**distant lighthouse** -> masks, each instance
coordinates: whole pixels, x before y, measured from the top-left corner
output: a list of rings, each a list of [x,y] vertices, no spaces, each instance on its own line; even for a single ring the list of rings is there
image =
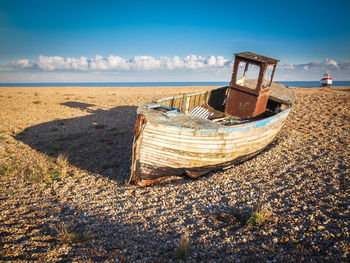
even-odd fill
[[[328,73],[325,73],[323,78],[320,80],[321,84],[321,86],[331,86],[332,84],[332,79]]]

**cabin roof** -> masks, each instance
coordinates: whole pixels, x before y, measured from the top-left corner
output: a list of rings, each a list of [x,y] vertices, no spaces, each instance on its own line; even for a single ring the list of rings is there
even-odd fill
[[[254,61],[259,63],[276,64],[280,61],[279,60],[271,58],[257,54],[250,52],[241,52],[243,53],[239,53],[233,54],[237,57],[235,58],[239,58],[243,60],[247,60]]]

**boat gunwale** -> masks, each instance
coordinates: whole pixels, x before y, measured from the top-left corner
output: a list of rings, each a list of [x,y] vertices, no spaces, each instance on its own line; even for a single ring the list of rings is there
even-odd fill
[[[248,130],[254,128],[262,128],[271,123],[276,121],[281,118],[285,115],[288,115],[292,107],[292,106],[278,113],[268,117],[257,120],[253,120],[243,123],[230,125],[226,125],[219,123],[214,123],[219,127],[213,128],[204,128],[200,125],[194,128],[186,127],[181,126],[172,124],[171,119],[174,116],[166,116],[161,112],[147,108],[146,110],[152,111],[151,115],[156,116],[163,117],[167,117],[167,123],[164,123],[159,120],[155,119],[151,120],[147,118],[150,115],[146,112],[141,112],[138,110],[151,105],[160,105],[158,104],[148,103],[150,104],[145,104],[140,106],[137,111],[138,114],[141,113],[145,115],[149,122],[175,129],[187,130],[191,132],[206,134],[205,133],[211,134],[209,133],[228,133],[232,132]],[[213,121],[190,115],[183,114],[185,113],[180,112],[178,116],[185,118],[187,117],[200,119],[201,121],[205,120],[211,123]],[[163,121],[166,119],[162,119]]]
[[[295,98],[294,91],[288,87],[283,85],[287,89],[292,91],[290,99],[284,100],[277,98],[280,102],[278,103],[284,104],[287,108],[277,113],[267,117],[259,119],[248,119],[247,122],[229,125],[225,125],[208,119],[204,119],[199,117],[187,114],[181,111],[177,108],[172,107],[161,104],[163,102],[169,100],[176,99],[180,99],[184,97],[190,97],[205,94],[210,92],[214,90],[226,89],[231,86],[225,86],[199,92],[174,96],[172,97],[162,98],[155,101],[151,103],[147,103],[139,106],[137,109],[137,114],[141,113],[145,115],[149,122],[158,124],[159,125],[172,127],[177,129],[186,130],[197,133],[209,133],[207,134],[216,133],[227,133],[231,132],[248,130],[252,128],[258,128],[263,127],[281,118],[286,114],[288,115],[293,105],[293,101]],[[195,118],[200,121],[204,124],[206,122],[212,126],[217,126],[212,128],[205,127],[199,124],[195,127],[185,127],[181,125],[175,124],[170,120],[175,117],[179,117],[184,118],[184,122],[188,117],[188,120]],[[166,108],[173,109],[169,115],[159,111],[151,109],[159,106],[163,106]],[[270,93],[269,99],[274,98]],[[157,117],[161,117],[158,120]]]

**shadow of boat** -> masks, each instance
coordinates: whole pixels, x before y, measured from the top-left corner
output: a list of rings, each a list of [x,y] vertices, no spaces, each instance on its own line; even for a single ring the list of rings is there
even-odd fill
[[[61,103],[61,105],[81,110],[86,115],[68,119],[57,119],[53,121],[43,123],[26,128],[23,132],[15,136],[14,138],[28,145],[34,149],[55,158],[60,154],[64,154],[68,159],[69,163],[89,172],[98,174],[110,177],[118,181],[123,182],[128,178],[130,172],[131,158],[131,152],[133,136],[133,128],[136,118],[136,106],[120,106],[108,110],[96,109],[95,105],[72,101]]]

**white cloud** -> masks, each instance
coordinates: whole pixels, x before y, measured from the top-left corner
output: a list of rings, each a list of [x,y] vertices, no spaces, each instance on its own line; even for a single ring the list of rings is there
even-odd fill
[[[168,70],[183,69],[189,69],[194,70],[206,68],[224,68],[231,65],[231,61],[227,60],[221,56],[213,56],[203,57],[195,55],[190,55],[182,59],[180,57],[176,56],[172,58],[165,57],[155,58],[151,56],[136,56],[128,60],[119,56],[112,55],[105,57],[98,55],[88,60],[86,57],[74,58],[63,58],[59,56],[46,56],[40,55],[36,62],[32,62],[27,59],[12,61],[6,66],[14,69],[25,68],[37,68],[45,71],[64,70],[72,70],[83,71],[90,70],[94,71],[131,70],[155,70],[164,69]]]
[[[36,64],[40,69],[45,70],[65,69],[67,69],[66,64],[63,58],[58,56],[54,56],[50,57],[40,55],[38,60]]]
[[[285,70],[292,70],[296,67],[292,64],[282,64],[278,66],[280,68],[278,69]]]
[[[309,63],[303,64],[282,64],[278,66],[277,75],[282,77],[283,79],[292,80],[317,80],[321,78],[324,73],[330,73],[333,78],[339,80],[350,80],[350,61],[346,61],[338,62],[332,59],[326,58],[323,62],[319,61],[313,61]]]
[[[62,70],[88,70],[89,68],[89,63],[87,59],[88,58],[83,57],[77,58],[67,58],[65,59],[59,56],[46,56],[40,55],[37,61],[38,62],[33,63],[37,66],[37,68],[41,69],[45,71]]]
[[[327,65],[334,66],[336,68],[338,68],[337,62],[334,60],[326,58],[325,64]]]
[[[282,64],[278,66],[279,71],[280,70],[287,71],[297,71],[301,69],[303,70],[316,72],[337,71],[337,70],[341,71],[350,69],[350,61],[337,62],[337,61],[330,59],[326,58],[324,62],[317,61],[313,61],[309,63],[303,64]]]
[[[204,67],[205,65],[203,58],[200,56],[192,55],[190,55],[184,58],[185,65],[185,68],[192,69],[199,69]]]
[[[339,62],[338,64],[339,68],[350,69],[350,61],[346,61],[342,62]]]
[[[82,56],[78,59],[74,58],[67,58],[67,64],[70,65],[70,68],[76,70],[88,70],[89,68],[89,64],[88,59]]]
[[[34,64],[30,61],[27,59],[22,59],[18,60],[10,61],[10,65],[16,68],[28,68],[33,67]]]
[[[150,56],[135,56],[137,57],[133,57],[129,62],[131,66],[131,68],[138,70],[151,70],[160,69],[161,67],[161,60],[159,60]]]
[[[116,56],[110,55],[107,59],[109,67],[110,70],[114,69],[121,70],[126,70],[130,69],[130,65],[127,63],[126,59],[122,58],[118,56]]]
[[[164,69],[172,70],[184,68],[184,64],[185,64],[184,60],[183,60],[177,56],[176,56],[173,58],[168,58],[163,56],[163,57],[160,58],[160,60]]]
[[[91,58],[83,57],[77,58],[71,57],[65,58],[58,56],[48,56],[40,55],[36,61],[32,61],[25,59],[13,60],[6,64],[0,64],[0,71],[4,74],[15,74],[32,73],[45,74],[42,72],[50,72],[59,74],[78,73],[80,77],[86,73],[89,74],[95,72],[109,77],[114,76],[124,77],[128,76],[133,77],[136,73],[143,77],[150,76],[156,81],[162,76],[171,76],[175,79],[180,73],[187,78],[204,79],[229,79],[232,72],[233,61],[220,56],[210,56],[204,57],[194,54],[182,58],[178,56],[170,57],[163,56],[159,58],[148,56],[136,56],[128,60],[120,56],[112,55],[105,57],[98,55]],[[326,72],[330,73],[334,78],[343,80],[350,79],[350,61],[337,61],[327,58],[323,61],[313,61],[309,63],[301,64],[278,64],[278,68],[276,72],[276,80],[304,80],[317,79]]]

